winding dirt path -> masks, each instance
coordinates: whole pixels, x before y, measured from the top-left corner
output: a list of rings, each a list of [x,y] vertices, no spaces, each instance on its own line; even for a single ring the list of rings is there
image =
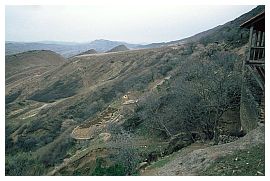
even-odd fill
[[[74,129],[71,134],[71,137],[77,140],[87,140],[92,139],[96,136],[98,132],[105,129],[108,123],[115,122],[119,121],[121,114],[120,114],[118,109],[108,107],[106,110],[101,113],[95,118],[94,119],[84,123],[85,124],[80,125],[75,128]]]

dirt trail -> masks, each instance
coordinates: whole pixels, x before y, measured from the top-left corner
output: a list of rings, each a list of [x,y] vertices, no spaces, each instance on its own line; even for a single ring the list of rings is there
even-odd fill
[[[161,79],[156,79],[153,83],[149,84],[149,90],[151,91],[155,91],[158,87],[163,85],[165,82],[170,80],[171,79],[171,75],[169,75]]]
[[[128,92],[128,94],[123,97],[122,101],[121,105],[113,106],[111,105],[109,106],[95,118],[87,121],[80,125],[79,125],[75,128],[74,129],[71,134],[71,137],[77,140],[87,140],[92,139],[98,134],[102,131],[106,132],[108,124],[111,123],[120,123],[123,117],[121,110],[123,110],[123,107],[127,107],[131,108],[130,105],[136,105],[139,101],[139,96],[135,94],[137,93],[132,93]]]
[[[119,110],[115,108],[108,107],[106,110],[101,113],[94,119],[84,123],[84,124],[78,126],[72,131],[71,136],[73,138],[79,140],[85,140],[94,138],[98,132],[99,131],[106,128],[107,124],[111,122],[117,122],[119,119],[121,115],[119,114]]]
[[[128,92],[126,96],[128,96],[127,97],[122,104],[118,109],[110,107],[110,106],[99,115],[95,118],[84,123],[80,125],[75,128],[74,129],[71,134],[71,137],[77,140],[86,140],[93,139],[94,137],[100,130],[105,129],[108,123],[117,122],[121,120],[121,116],[122,116],[119,112],[120,109],[121,111],[121,107],[123,107],[131,105],[137,105],[140,99],[140,96],[135,93],[132,93]],[[151,89],[152,91],[163,84],[171,78],[170,74],[169,76],[163,78],[163,79],[159,80],[155,83]],[[90,88],[93,88],[98,85],[95,85]],[[82,55],[80,56],[84,56],[86,55]],[[75,62],[72,63],[76,63],[76,60]]]
[[[179,151],[174,159],[169,162],[163,166],[159,168],[154,169],[150,169],[146,168],[142,175],[160,175],[167,176],[180,175],[184,176],[193,175],[197,175],[205,170],[218,158],[224,156],[229,155],[239,150],[243,150],[259,144],[265,144],[264,131],[264,126],[259,126],[258,128],[252,131],[245,136],[233,142],[225,144],[207,147],[208,148],[199,148],[192,150],[192,148],[188,147]]]

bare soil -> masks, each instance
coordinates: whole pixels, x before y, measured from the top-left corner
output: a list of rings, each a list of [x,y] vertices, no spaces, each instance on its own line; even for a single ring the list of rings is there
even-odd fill
[[[260,126],[249,133],[245,136],[233,142],[219,145],[211,146],[204,148],[201,146],[197,146],[192,145],[183,149],[178,151],[174,159],[173,159],[163,166],[157,168],[151,169],[151,166],[147,166],[145,170],[141,171],[141,175],[153,175],[174,176],[178,175],[183,176],[199,175],[205,171],[209,166],[214,163],[214,161],[221,157],[232,154],[240,150],[244,150],[257,145],[265,143],[264,126]]]

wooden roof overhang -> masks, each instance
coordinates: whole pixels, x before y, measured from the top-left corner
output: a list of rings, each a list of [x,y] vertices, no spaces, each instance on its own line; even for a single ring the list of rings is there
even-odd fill
[[[259,31],[265,32],[265,12],[263,12],[253,17],[242,24],[241,23],[240,27],[245,28],[249,28],[253,26],[253,29]]]

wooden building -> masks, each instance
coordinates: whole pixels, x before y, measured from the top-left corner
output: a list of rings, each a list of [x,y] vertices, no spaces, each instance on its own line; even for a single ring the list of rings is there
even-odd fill
[[[240,27],[244,28],[248,28],[250,29],[249,42],[249,51],[246,59],[244,63],[251,72],[258,83],[262,90],[264,90],[265,78],[265,12],[263,12],[250,19],[241,25]]]
[[[246,133],[257,127],[259,124],[264,123],[265,117],[264,118],[265,104],[265,12],[262,12],[240,25],[240,27],[249,29],[249,37],[248,52],[245,60],[243,60],[243,69],[241,97],[240,114],[241,126],[242,130]]]

